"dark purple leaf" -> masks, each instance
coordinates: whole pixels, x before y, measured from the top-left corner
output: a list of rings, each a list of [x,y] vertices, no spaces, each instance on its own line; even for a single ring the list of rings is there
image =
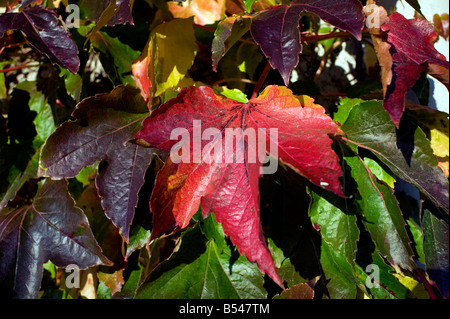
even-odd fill
[[[18,13],[9,12],[0,15],[0,37],[2,37],[7,30],[19,30],[24,33],[29,43],[39,51],[47,56],[52,62],[56,63],[74,73],[78,71],[80,62],[78,56],[78,49],[76,44],[70,37],[70,33],[58,24],[58,19],[53,11],[39,7],[28,7]]]
[[[349,32],[360,40],[364,19],[363,8],[359,0],[332,1],[328,0],[294,0],[290,6],[285,5],[273,7],[268,10],[261,13],[252,20],[251,31],[252,36],[266,56],[270,59],[270,63],[273,68],[279,70],[283,78],[286,85],[288,85],[291,71],[299,62],[298,54],[303,50],[300,41],[299,24],[300,14],[305,11],[313,13],[319,16],[320,18],[342,30]]]
[[[134,216],[134,211],[138,198],[138,192],[144,182],[145,171],[151,160],[153,149],[144,148],[132,142],[134,135],[142,128],[141,123],[148,115],[148,109],[138,89],[120,86],[108,94],[99,95],[86,99],[80,103],[72,115],[76,120],[63,123],[48,139],[42,150],[42,165],[47,169],[46,174],[55,178],[74,177],[86,166],[91,165],[100,160],[99,173],[96,179],[96,185],[107,216],[122,230],[124,237],[128,240],[130,225]]]
[[[107,25],[112,26],[118,24],[129,24],[134,25],[134,21],[132,15],[132,5],[133,1],[129,0],[117,0],[116,3],[116,12],[114,16],[110,19]]]
[[[96,265],[111,265],[110,261],[104,256],[93,235],[86,217],[80,209],[76,207],[73,199],[68,192],[66,180],[54,181],[47,179],[42,181],[34,199],[28,204],[15,208],[8,207],[0,211],[0,283],[3,289],[12,287],[12,298],[37,298],[41,283],[43,272],[43,264],[50,260],[58,267],[65,267],[73,263],[83,269]]]
[[[113,26],[116,24],[129,24],[133,25],[134,23],[132,15],[132,11],[133,1],[129,0],[95,1],[97,0],[85,0],[80,2],[80,7],[81,11],[85,14],[90,21],[95,21],[102,26],[108,25],[109,26]]]
[[[299,55],[302,51],[302,46],[300,42],[300,33],[298,28],[300,16],[302,9],[297,6],[281,6],[273,7],[256,17],[252,22],[251,29],[252,37],[258,44],[266,57],[269,57],[272,68],[278,69],[281,74],[286,85],[288,85],[291,71],[299,62]]]

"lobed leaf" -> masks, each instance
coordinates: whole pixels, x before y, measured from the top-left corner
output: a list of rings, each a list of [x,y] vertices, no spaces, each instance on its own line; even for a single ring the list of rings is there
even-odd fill
[[[139,90],[124,86],[119,86],[110,93],[98,95],[83,100],[72,114],[75,120],[63,123],[47,140],[42,150],[41,157],[41,164],[46,170],[46,174],[55,178],[68,178],[75,177],[85,167],[100,161],[99,173],[96,178],[96,185],[107,216],[112,219],[113,223],[121,229],[124,236],[128,241],[129,228],[134,215],[134,211],[138,198],[138,192],[144,182],[145,171],[151,160],[153,150],[141,147],[132,142],[134,135],[142,128],[141,123],[148,115],[148,110],[145,103],[139,94]]]
[[[209,87],[191,87],[182,90],[180,94],[153,112],[150,118],[144,120],[144,129],[135,136],[149,144],[165,151],[170,151],[177,141],[170,139],[173,129],[183,128],[191,134],[203,135],[206,129],[218,129],[208,144],[206,140],[198,141],[202,145],[195,146],[188,142],[189,160],[176,163],[169,157],[162,170],[158,173],[151,199],[151,210],[153,214],[153,222],[152,239],[173,231],[176,227],[185,228],[201,204],[205,216],[212,211],[240,252],[253,262],[257,262],[261,270],[269,275],[277,283],[282,286],[267,248],[259,220],[259,195],[258,180],[262,163],[260,157],[249,160],[248,154],[257,153],[255,142],[246,142],[245,131],[249,127],[255,132],[263,128],[265,143],[275,145],[279,159],[315,184],[343,195],[339,180],[341,169],[336,155],[331,148],[331,140],[328,135],[340,134],[340,130],[325,113],[322,107],[313,103],[311,98],[305,96],[295,97],[290,90],[282,87],[269,86],[259,97],[243,103],[215,95]],[[233,129],[236,141],[244,141],[244,149],[236,142],[230,147],[225,144],[225,129]],[[203,156],[198,162],[193,155],[194,147],[198,147]],[[277,140],[269,134],[272,129],[277,129],[278,135]],[[201,127],[194,128],[194,120],[201,121]],[[215,147],[221,147],[224,151],[216,154]],[[214,149],[215,160],[205,155],[210,155]],[[233,156],[233,160],[229,161],[229,155]]]
[[[43,271],[43,264],[50,260],[58,267],[63,267],[74,264],[84,269],[95,265],[111,265],[110,261],[102,255],[101,249],[98,245],[89,227],[88,221],[81,209],[77,208],[67,189],[67,181],[63,180],[57,181],[46,179],[40,183],[38,190],[31,204],[26,204],[17,208],[6,207],[0,211],[0,281],[3,287],[2,293],[8,294],[11,287],[13,298],[37,298],[41,283]]]

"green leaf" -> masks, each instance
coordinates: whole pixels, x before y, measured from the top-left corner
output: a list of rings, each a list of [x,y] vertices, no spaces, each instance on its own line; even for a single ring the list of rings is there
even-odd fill
[[[395,267],[400,267],[412,271],[415,267],[412,259],[413,253],[405,226],[405,222],[392,189],[388,186],[379,182],[371,172],[362,159],[357,156],[346,156],[344,159],[351,169],[351,174],[358,186],[358,190],[359,196],[355,199],[363,216],[363,222],[365,227],[371,235],[372,239],[382,255]]]
[[[373,175],[375,175],[379,180],[384,182],[393,189],[396,179],[382,167],[374,160],[370,158],[366,157],[365,156],[364,161],[365,165],[369,168]]]
[[[61,68],[61,71],[60,76],[65,78],[64,79],[65,84],[67,91],[67,93],[71,95],[71,96],[77,103],[80,102],[81,98],[82,88],[83,82],[82,77],[78,74],[74,74],[67,70]]]
[[[214,35],[214,39],[212,45],[212,65],[214,70],[216,70],[219,61],[238,40],[245,34],[250,30],[251,19],[247,18],[233,16],[226,18],[219,23],[216,30]]]
[[[356,98],[352,99],[348,98],[344,98],[339,101],[338,109],[336,113],[332,116],[334,121],[343,125],[346,121],[351,111],[355,106],[360,104],[364,102],[363,100]]]
[[[244,299],[265,298],[267,293],[263,287],[264,281],[262,275],[257,266],[249,262],[244,256],[240,256],[237,251],[224,244],[220,250],[217,241],[224,240],[222,231],[218,230],[222,227],[216,222],[212,213],[203,221],[197,223],[194,227],[183,232],[179,249],[170,259],[162,263],[151,275],[149,281],[141,286],[137,291],[136,298],[141,299],[153,298],[176,299],[233,299],[240,298]]]
[[[229,89],[225,87],[221,87],[222,91],[219,93],[221,94],[228,98],[235,100],[239,102],[246,103],[249,101],[246,95],[241,90],[237,89]]]
[[[3,209],[8,203],[11,200],[15,197],[17,193],[20,189],[29,179],[37,177],[39,167],[40,149],[38,149],[29,162],[26,168],[23,172],[17,171],[13,178],[11,183],[8,188],[7,192],[3,196],[0,203],[0,209]]]
[[[417,256],[417,260],[423,264],[425,264],[425,260],[423,248],[423,232],[420,226],[417,225],[415,221],[411,218],[410,217],[407,221],[408,226],[411,233],[412,237],[415,247],[415,251]]]
[[[132,66],[132,61],[138,58],[141,52],[133,50],[133,49],[116,38],[110,36],[105,32],[97,32],[91,38],[91,42],[94,48],[100,52],[100,58],[104,68],[114,85],[127,84],[135,86],[135,81],[131,74]]]
[[[251,13],[252,6],[255,0],[243,0],[245,7],[248,13]]]
[[[126,258],[130,257],[133,252],[144,247],[148,243],[151,233],[151,231],[146,229],[139,225],[134,227],[130,233],[129,243],[127,244],[126,253]]]
[[[381,101],[371,101],[362,103],[353,107],[349,114],[347,119],[341,129],[347,134],[345,140],[357,147],[369,150],[379,158],[383,163],[389,167],[394,174],[417,187],[424,195],[431,199],[434,203],[449,212],[448,181],[441,169],[439,168],[437,159],[433,152],[429,141],[419,126],[414,133],[414,149],[409,164],[406,160],[402,153],[398,148],[396,143],[397,139],[396,128],[389,115],[383,108]]]
[[[431,146],[435,155],[439,157],[440,157],[444,158],[449,156],[449,136],[442,132],[436,129],[432,129],[430,133],[431,133]]]
[[[320,232],[322,239],[320,258],[321,263],[326,279],[331,281],[326,285],[331,298],[356,298],[356,286],[358,282],[355,260],[356,256],[357,244],[359,237],[359,230],[356,224],[355,208],[349,201],[340,198],[333,194],[326,192],[317,193],[313,190],[309,190],[312,201],[309,212],[310,217],[315,229]]]
[[[427,272],[433,281],[435,281],[440,290],[442,295],[447,299],[449,296],[449,227],[448,223],[432,214],[429,210],[425,210],[422,220],[422,225],[424,233],[424,241],[423,245],[425,256],[425,260]]]
[[[383,300],[388,299],[406,299],[408,295],[408,289],[399,282],[393,274],[394,272],[393,268],[386,264],[376,248],[372,255],[372,262],[371,266],[374,270],[370,271],[365,267],[357,267],[358,277],[362,282],[366,284],[370,283],[370,286],[366,287],[367,290],[374,299],[379,299]]]

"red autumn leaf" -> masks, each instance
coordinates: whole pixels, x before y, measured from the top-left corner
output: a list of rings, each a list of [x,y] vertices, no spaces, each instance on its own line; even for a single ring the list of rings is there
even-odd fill
[[[266,151],[308,179],[313,183],[343,196],[339,179],[342,174],[337,155],[332,151],[330,135],[342,134],[340,130],[325,113],[324,109],[307,96],[294,96],[290,90],[284,87],[270,86],[258,97],[245,104],[217,95],[209,87],[190,87],[182,90],[180,94],[155,111],[144,122],[144,128],[135,136],[151,145],[172,153],[158,175],[150,202],[153,219],[152,239],[171,232],[176,228],[185,228],[201,205],[204,216],[212,212],[238,250],[252,262],[256,262],[262,272],[267,273],[278,285],[283,286],[276,272],[274,263],[266,244],[259,218],[259,192],[258,181],[264,159],[258,152]],[[174,133],[184,133],[182,141],[170,139]],[[228,142],[233,133],[237,142]],[[184,158],[176,160],[175,154]],[[178,146],[183,150],[180,156]],[[189,139],[186,144],[186,133]]]
[[[436,30],[428,21],[421,19],[407,19],[402,15],[398,13],[394,13],[389,18],[389,22],[381,26],[381,31],[388,31],[387,38],[387,42],[391,45],[392,57],[393,62],[392,71],[392,78],[387,88],[384,101],[384,106],[391,116],[394,123],[398,126],[402,117],[405,105],[405,95],[414,85],[419,78],[422,70],[422,66],[425,66],[427,72],[448,86],[448,75],[449,63],[444,56],[437,51],[434,47],[434,43],[438,36]]]
[[[389,22],[382,26],[382,31],[388,31],[388,42],[392,44],[397,52],[401,52],[407,56],[417,64],[421,64],[427,62],[431,64],[437,64],[449,68],[449,63],[445,57],[434,48],[434,43],[437,39],[438,35],[434,28],[427,20],[419,19],[407,19],[402,15],[398,13],[394,13],[389,18]]]

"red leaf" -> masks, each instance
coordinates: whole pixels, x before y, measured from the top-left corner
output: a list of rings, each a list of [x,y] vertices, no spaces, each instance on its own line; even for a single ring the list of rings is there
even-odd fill
[[[448,86],[448,75],[449,63],[444,56],[437,51],[434,47],[434,43],[438,36],[434,28],[428,21],[421,19],[407,19],[399,13],[394,13],[389,18],[389,22],[381,26],[381,31],[388,31],[387,42],[392,45],[392,58],[393,62],[392,71],[392,78],[386,89],[384,102],[384,106],[391,116],[394,123],[398,126],[402,117],[405,105],[405,95],[414,85],[420,76],[423,65],[429,73]]]
[[[256,142],[244,134],[253,132],[268,145],[272,142],[270,153],[316,184],[343,196],[339,179],[342,174],[338,158],[331,148],[332,141],[327,134],[341,134],[340,130],[325,113],[322,107],[314,104],[311,98],[304,96],[294,96],[291,91],[283,87],[270,86],[258,97],[245,104],[220,96],[216,96],[209,87],[190,87],[183,90],[179,95],[152,113],[151,117],[144,121],[144,129],[138,133],[136,137],[144,140],[151,145],[169,152],[178,141],[169,139],[174,129],[184,129],[195,140],[186,149],[191,153],[187,160],[176,164],[170,155],[162,170],[158,174],[150,203],[153,219],[152,239],[179,228],[185,228],[201,205],[205,216],[213,211],[218,222],[222,224],[225,233],[243,254],[252,262],[257,262],[261,271],[268,274],[274,281],[283,286],[277,274],[261,228],[259,216],[259,191],[258,182],[262,160],[256,155],[259,148]],[[245,141],[242,143],[227,144],[227,136],[231,128],[236,135],[236,141]],[[201,151],[202,159],[196,159],[195,148]],[[208,161],[207,155],[218,156]],[[205,137],[200,141],[194,137]],[[235,156],[234,160],[230,162],[230,156]],[[278,131],[278,138],[272,133]]]
[[[389,18],[389,22],[382,26],[382,31],[388,31],[388,42],[394,46],[396,51],[404,54],[417,64],[421,64],[427,62],[431,64],[437,64],[449,68],[449,63],[444,56],[437,51],[434,47],[434,43],[439,36],[433,26],[427,20],[419,19],[407,19],[402,15],[398,13],[394,13]]]

